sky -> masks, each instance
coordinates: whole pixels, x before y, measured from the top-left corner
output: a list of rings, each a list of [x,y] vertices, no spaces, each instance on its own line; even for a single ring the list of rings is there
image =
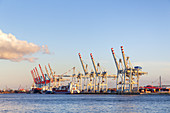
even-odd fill
[[[133,65],[139,65],[143,67],[143,71],[148,72],[148,74],[141,77],[140,82],[141,85],[145,85],[149,84],[158,85],[159,76],[162,76],[162,80],[163,84],[170,84],[170,51],[169,53],[170,45],[170,0],[127,0],[106,0],[108,1],[100,0],[49,0],[51,1],[33,0],[26,1],[20,0],[0,0],[0,45],[0,89],[7,88],[13,88],[17,89],[20,85],[24,88],[32,86],[33,80],[30,71],[40,63],[43,68],[44,73],[45,71],[44,66],[50,63],[53,70],[58,74],[63,74],[73,67],[76,67],[76,71],[83,73],[80,61],[77,53],[81,53],[84,62],[89,65],[89,71],[93,69],[90,57],[90,53],[92,53],[96,62],[100,62],[101,67],[111,75],[116,73],[116,68],[110,48],[114,48],[117,57],[122,59],[120,46],[124,46],[125,55],[130,57],[130,59]],[[115,80],[111,84],[115,84]]]

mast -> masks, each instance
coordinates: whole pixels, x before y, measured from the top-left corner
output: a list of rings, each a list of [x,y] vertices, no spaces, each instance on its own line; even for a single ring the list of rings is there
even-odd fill
[[[159,77],[160,83],[160,89],[162,87],[161,76]]]

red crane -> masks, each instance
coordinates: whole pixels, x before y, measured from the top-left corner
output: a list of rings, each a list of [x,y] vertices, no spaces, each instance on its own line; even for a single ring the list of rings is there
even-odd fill
[[[31,73],[35,84],[37,84],[37,82],[34,75],[33,70],[31,70]]]

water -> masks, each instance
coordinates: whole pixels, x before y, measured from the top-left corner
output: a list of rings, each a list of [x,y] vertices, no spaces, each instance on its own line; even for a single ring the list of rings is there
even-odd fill
[[[59,112],[57,113],[66,112],[79,112],[83,113],[92,112],[107,112],[111,113],[122,112],[148,112],[146,113],[155,112],[161,112],[166,113],[170,112],[170,95],[139,95],[135,96],[121,95],[61,95],[29,94],[1,94],[0,97],[0,112],[11,112],[15,113],[32,112],[44,112],[44,113],[48,112],[52,113],[53,112]]]

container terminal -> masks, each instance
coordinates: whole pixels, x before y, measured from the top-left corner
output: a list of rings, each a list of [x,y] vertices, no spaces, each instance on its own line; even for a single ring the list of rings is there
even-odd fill
[[[166,93],[170,94],[170,89],[166,88],[164,88],[160,85],[159,87],[155,87],[150,85],[144,87],[140,87],[139,85],[140,77],[145,75],[149,73],[147,72],[143,72],[141,66],[135,66],[133,67],[130,61],[130,57],[125,55],[124,49],[122,45],[121,47],[122,59],[117,60],[115,53],[113,48],[111,48],[111,53],[113,57],[115,65],[116,65],[117,74],[109,75],[106,71],[102,71],[102,70],[99,63],[96,64],[92,53],[90,53],[90,57],[93,65],[93,68],[91,72],[88,71],[88,65],[85,65],[82,58],[81,54],[79,52],[78,54],[82,68],[83,68],[83,73],[80,73],[76,74],[75,67],[69,70],[65,73],[60,75],[55,74],[49,63],[47,68],[47,66],[45,66],[45,70],[44,72],[40,64],[39,64],[38,68],[39,66],[40,74],[39,72],[37,67],[36,67],[31,70],[31,74],[33,79],[33,85],[32,85],[30,93],[34,93],[57,94],[159,94]],[[116,85],[116,88],[108,88],[108,79],[110,79],[112,83]],[[72,72],[72,75],[68,74],[68,72]]]

